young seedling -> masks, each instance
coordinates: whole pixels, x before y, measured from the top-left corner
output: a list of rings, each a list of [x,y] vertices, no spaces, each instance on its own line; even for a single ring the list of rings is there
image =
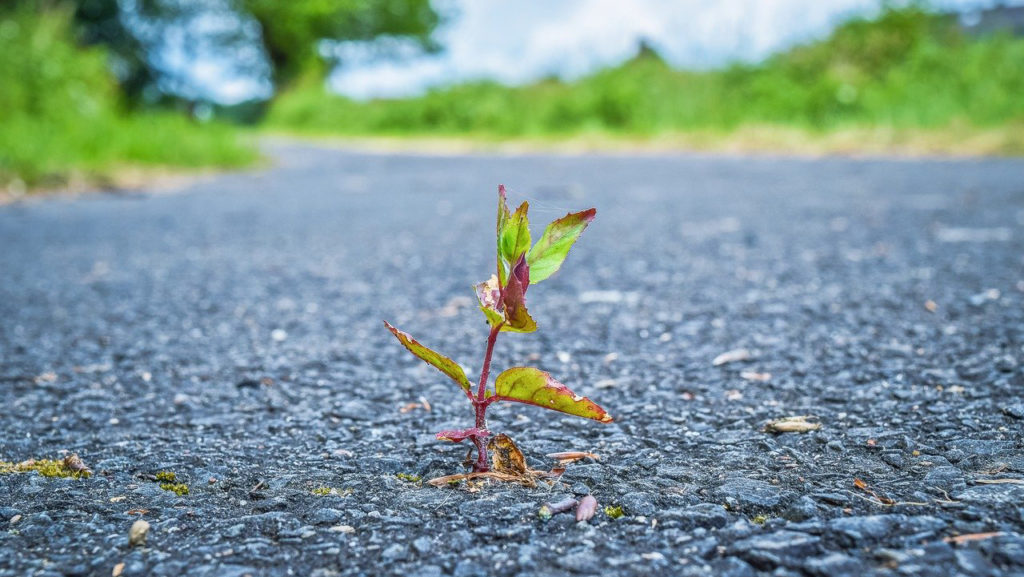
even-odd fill
[[[476,391],[463,369],[451,359],[424,346],[410,336],[385,321],[385,325],[411,353],[441,371],[461,387],[474,408],[475,424],[470,428],[441,431],[436,434],[438,439],[455,442],[470,441],[478,449],[473,471],[480,473],[489,471],[487,438],[493,434],[487,429],[486,412],[491,404],[502,401],[525,403],[607,423],[614,420],[605,410],[589,399],[578,395],[543,371],[530,367],[515,367],[507,369],[496,377],[493,388],[487,388],[492,354],[500,332],[532,333],[538,326],[527,311],[525,296],[529,287],[549,277],[559,269],[569,250],[597,213],[593,208],[567,215],[550,223],[539,240],[531,246],[531,235],[527,216],[528,202],[523,202],[513,213],[508,207],[504,186],[499,186],[496,274],[475,287],[477,298],[490,328]]]

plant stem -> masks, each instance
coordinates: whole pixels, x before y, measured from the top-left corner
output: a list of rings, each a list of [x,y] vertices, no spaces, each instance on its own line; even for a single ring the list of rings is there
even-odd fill
[[[485,397],[487,383],[494,346],[504,321],[492,327],[489,334],[476,397],[473,402],[475,411],[475,427],[482,430],[486,429],[486,420],[485,415],[488,404]],[[485,440],[480,437],[472,437],[478,451],[478,457],[473,469],[477,472],[488,472],[487,450]]]

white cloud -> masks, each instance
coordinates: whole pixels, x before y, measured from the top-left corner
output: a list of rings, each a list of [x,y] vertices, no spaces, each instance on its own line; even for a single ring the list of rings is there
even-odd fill
[[[543,0],[459,0],[457,18],[438,35],[446,50],[442,55],[395,62],[381,61],[351,62],[335,71],[330,82],[334,90],[358,98],[413,95],[431,86],[478,78],[489,78],[508,83],[523,83],[551,74],[572,78],[624,60],[634,54],[641,38],[649,40],[673,65],[692,68],[712,67],[733,60],[757,60],[787,46],[827,34],[836,23],[853,14],[866,14],[878,10],[878,0],[631,0],[568,0],[557,3]],[[995,0],[947,0],[935,3],[944,7],[977,7],[995,4]]]

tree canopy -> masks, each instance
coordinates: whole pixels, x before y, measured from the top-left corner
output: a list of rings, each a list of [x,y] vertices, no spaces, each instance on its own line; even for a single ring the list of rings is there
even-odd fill
[[[111,56],[111,64],[129,101],[139,102],[147,90],[167,91],[168,78],[176,74],[161,53],[163,42],[171,32],[184,35],[190,48],[200,45],[234,56],[256,48],[263,62],[258,67],[247,61],[236,63],[239,71],[261,70],[277,92],[305,74],[322,73],[335,64],[336,57],[326,44],[350,41],[399,40],[422,51],[435,51],[438,47],[430,37],[442,19],[429,0],[73,0],[14,0],[0,3],[0,11],[22,8],[35,10],[72,7],[80,39],[84,44],[105,46]]]

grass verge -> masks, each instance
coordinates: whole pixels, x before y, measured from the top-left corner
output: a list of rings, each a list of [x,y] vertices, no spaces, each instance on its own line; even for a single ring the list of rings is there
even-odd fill
[[[966,34],[952,17],[929,13],[916,6],[887,10],[872,19],[856,19],[841,25],[826,39],[777,54],[758,64],[737,64],[722,69],[699,72],[673,69],[652,51],[642,52],[630,61],[573,82],[548,79],[528,86],[508,87],[492,82],[476,82],[432,90],[421,97],[360,102],[328,93],[319,82],[306,82],[283,94],[273,103],[265,125],[268,129],[308,135],[335,135],[351,137],[425,138],[474,142],[484,148],[495,144],[611,148],[640,147],[816,153],[990,154],[1015,155],[1024,153],[1020,134],[1024,119],[1024,39],[999,34],[977,38]]]

